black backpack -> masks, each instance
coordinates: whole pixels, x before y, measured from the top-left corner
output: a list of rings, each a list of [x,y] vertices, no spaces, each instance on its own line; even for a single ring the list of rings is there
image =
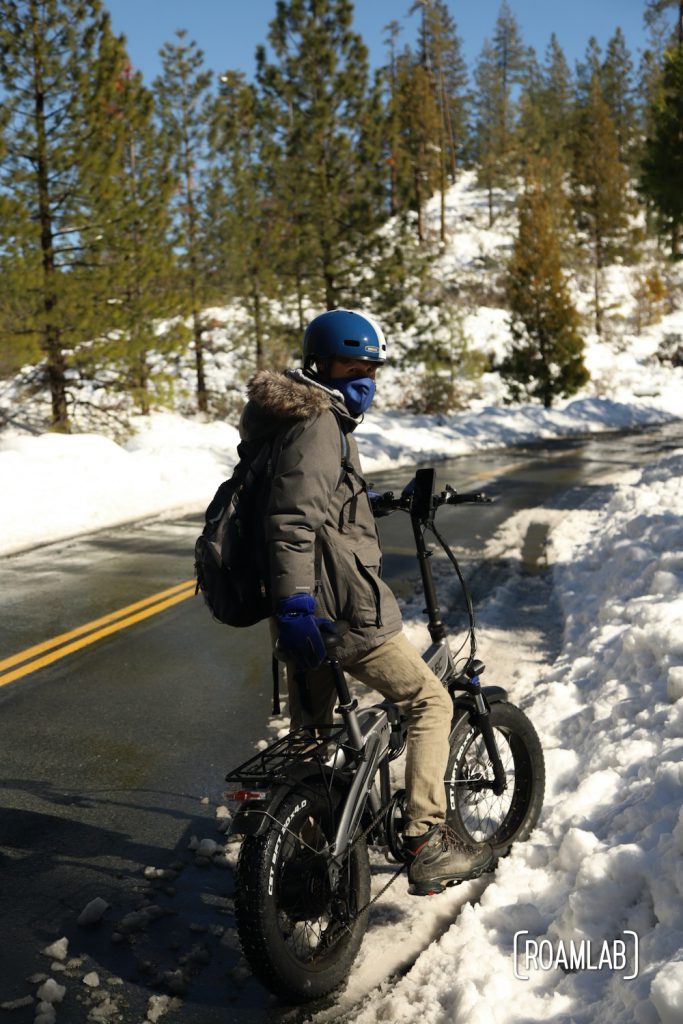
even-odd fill
[[[249,626],[271,615],[268,582],[267,550],[264,532],[264,517],[270,492],[274,439],[240,442],[237,449],[239,460],[230,479],[221,484],[205,513],[205,526],[195,545],[195,569],[197,580],[197,592],[201,591],[209,608],[216,619],[224,624],[240,627]]]
[[[212,614],[219,622],[236,627],[248,627],[272,615],[269,587],[268,553],[264,527],[272,480],[273,466],[285,437],[286,430],[265,440],[242,441],[237,448],[239,459],[231,478],[221,484],[205,513],[205,526],[195,545],[196,592],[201,591]],[[342,450],[342,472],[346,465],[348,442],[340,426]]]

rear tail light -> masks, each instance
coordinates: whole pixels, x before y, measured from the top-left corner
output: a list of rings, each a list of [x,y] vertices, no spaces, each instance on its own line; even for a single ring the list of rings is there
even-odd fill
[[[264,800],[268,799],[270,795],[268,791],[241,789],[243,790],[225,791],[224,796],[229,800],[240,802],[251,800]]]

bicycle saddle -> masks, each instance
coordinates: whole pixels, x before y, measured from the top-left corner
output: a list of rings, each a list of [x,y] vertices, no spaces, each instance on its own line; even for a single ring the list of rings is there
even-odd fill
[[[350,625],[348,621],[342,620],[338,620],[334,622],[319,622],[319,627],[325,646],[328,651],[332,651],[341,644],[344,637],[350,629]]]

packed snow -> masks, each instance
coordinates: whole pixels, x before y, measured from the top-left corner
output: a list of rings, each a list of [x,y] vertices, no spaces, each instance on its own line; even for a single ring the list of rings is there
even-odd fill
[[[681,744],[683,724],[683,451],[674,451],[650,467],[614,480],[607,502],[521,512],[505,522],[486,554],[511,563],[511,572],[479,611],[481,641],[491,665],[510,666],[509,695],[533,720],[544,747],[548,775],[545,807],[537,830],[489,875],[427,901],[408,898],[403,876],[373,909],[372,924],[346,990],[333,1009],[318,1014],[318,1020],[431,1024],[509,1024],[538,1021],[584,1024],[672,1024],[683,1020],[683,834]],[[0,432],[0,555],[152,515],[201,510],[235,463],[236,426],[170,411],[135,420],[130,438],[119,443],[98,434],[30,436],[14,425]],[[502,406],[500,380],[485,373],[466,411],[434,417],[400,412],[400,374],[388,369],[379,384],[392,401],[380,402],[356,432],[367,473],[519,442],[651,425],[680,417],[683,406],[683,369],[663,365],[654,357],[664,338],[683,335],[683,313],[673,311],[638,335],[625,329],[615,341],[588,336],[587,358],[593,381],[575,398],[547,411],[537,406]],[[484,229],[485,199],[466,174],[448,197],[453,243],[443,260],[450,269],[475,276],[510,247],[510,223],[502,216],[492,231]],[[550,534],[547,549],[559,633],[553,658],[544,660],[533,623],[512,622],[521,595],[548,585],[545,578],[524,575],[521,551],[530,525],[540,519]],[[470,344],[500,357],[509,334],[504,310],[480,305],[464,317]],[[561,954],[582,941],[613,956],[601,969],[565,970]],[[196,837],[196,857],[224,868],[232,861],[234,845]],[[610,285],[627,322],[634,270],[611,267]],[[175,1006],[172,999],[154,996],[147,1014],[152,1021]],[[539,966],[524,956],[533,944],[552,953],[552,964]],[[37,994],[44,1004],[58,1003],[59,986],[53,981]],[[389,878],[378,854],[373,861],[376,890]],[[423,629],[408,609],[406,631],[420,643]],[[616,943],[624,940],[627,964],[619,968]],[[108,907],[102,899],[89,913],[98,921]],[[130,918],[119,928],[143,928],[146,922]],[[220,830],[230,821],[225,808],[219,808]]]

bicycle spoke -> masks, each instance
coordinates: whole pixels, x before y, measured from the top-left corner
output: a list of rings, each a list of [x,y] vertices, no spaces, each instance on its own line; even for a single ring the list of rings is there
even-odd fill
[[[494,774],[483,739],[478,734],[465,752],[461,776],[450,783],[456,786],[456,793],[464,826],[475,841],[482,842],[490,838],[500,828],[508,813],[513,799],[515,780],[515,768],[510,746],[504,734],[496,729],[496,738],[500,757],[507,781],[506,789],[499,795],[480,783],[493,783]],[[474,789],[473,782],[478,784]]]

